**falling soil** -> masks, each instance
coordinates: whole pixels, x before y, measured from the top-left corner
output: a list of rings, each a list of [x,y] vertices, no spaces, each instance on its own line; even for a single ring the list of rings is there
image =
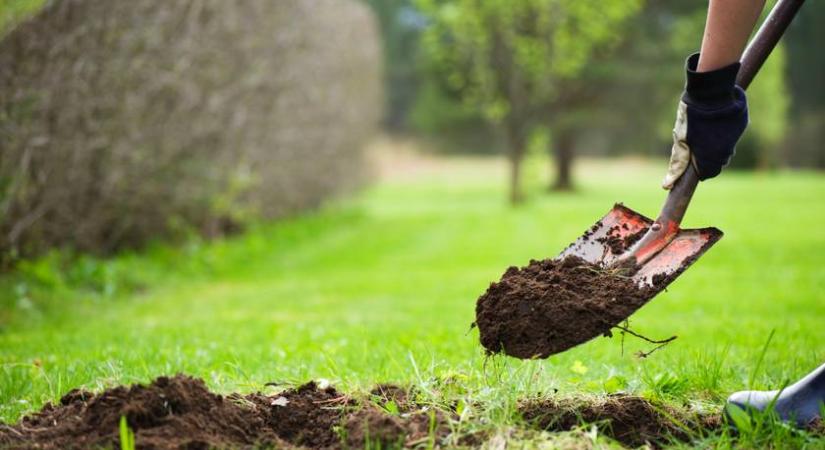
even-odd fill
[[[160,377],[148,385],[121,386],[96,394],[74,389],[63,397],[58,405],[47,404],[37,413],[27,416],[14,426],[0,424],[0,449],[56,449],[119,448],[119,425],[121,417],[125,417],[136,438],[137,449],[154,449],[259,448],[263,447],[286,448],[300,447],[317,449],[360,448],[367,446],[410,445],[444,438],[449,430],[445,413],[405,403],[407,412],[390,414],[368,401],[360,402],[329,387],[321,388],[314,382],[273,395],[258,394],[222,396],[209,392],[203,381],[182,375],[172,377]]]
[[[519,410],[526,421],[539,428],[549,431],[568,431],[583,424],[596,424],[600,432],[630,447],[635,448],[647,444],[657,447],[675,440],[687,442],[698,435],[720,428],[723,423],[719,414],[709,415],[690,414],[683,410],[678,410],[663,404],[652,403],[640,397],[627,395],[614,395],[589,401],[571,399],[561,400],[553,399],[526,401],[519,404]]]
[[[619,324],[647,302],[658,290],[653,287],[638,287],[627,272],[632,269],[607,269],[591,264],[576,256],[569,256],[562,260],[531,261],[525,268],[509,267],[499,282],[493,283],[477,301],[475,325],[479,327],[481,343],[489,353],[503,353],[520,358],[544,358],[566,350],[600,335],[610,335],[612,328]]]

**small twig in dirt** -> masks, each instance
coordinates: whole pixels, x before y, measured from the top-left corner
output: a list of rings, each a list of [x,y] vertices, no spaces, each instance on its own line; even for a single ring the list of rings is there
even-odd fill
[[[406,447],[414,447],[428,442],[431,438],[430,436],[426,436],[421,438],[406,441],[405,444]]]
[[[347,395],[343,395],[341,396],[329,399],[313,401],[312,403],[315,404],[322,404],[343,403],[347,403],[350,399],[351,398]]]
[[[7,425],[1,424],[0,425],[0,430],[2,430],[9,431],[18,435],[19,436],[23,436],[23,433],[20,432],[16,430],[12,427]]]
[[[577,269],[586,269],[598,275],[604,275],[611,276],[624,279],[632,279],[632,276],[623,275],[624,268],[605,268],[601,269],[595,268],[591,266],[582,265],[574,267]]]

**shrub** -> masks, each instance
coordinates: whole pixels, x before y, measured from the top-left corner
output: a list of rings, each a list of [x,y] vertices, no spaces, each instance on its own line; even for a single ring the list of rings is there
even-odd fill
[[[14,28],[0,43],[0,251],[0,262],[58,247],[105,254],[126,247],[140,246],[151,239],[197,230],[208,235],[218,234],[256,218],[274,218],[317,205],[330,195],[356,187],[365,178],[361,149],[381,114],[380,44],[373,18],[365,6],[354,0],[303,0],[299,1],[241,0],[168,1],[160,0],[64,0],[52,2],[29,20]]]

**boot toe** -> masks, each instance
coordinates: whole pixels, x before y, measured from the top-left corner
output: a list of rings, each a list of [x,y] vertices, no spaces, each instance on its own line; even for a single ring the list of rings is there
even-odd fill
[[[770,404],[777,395],[777,391],[740,391],[734,393],[727,398],[727,403],[735,405],[743,409],[747,409],[750,408],[762,411]]]

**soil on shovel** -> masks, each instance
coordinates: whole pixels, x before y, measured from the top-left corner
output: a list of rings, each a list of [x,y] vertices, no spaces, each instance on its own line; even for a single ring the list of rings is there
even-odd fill
[[[658,291],[653,287],[640,287],[629,277],[628,270],[607,269],[590,263],[576,256],[569,256],[562,260],[532,260],[525,268],[509,267],[499,282],[492,283],[488,289],[476,302],[476,324],[479,328],[481,345],[491,354],[503,352],[516,358],[544,358],[566,350],[600,335],[610,336],[612,328],[619,324],[647,302]]]
[[[615,255],[620,255],[630,248],[647,233],[647,228],[642,229],[635,233],[632,233],[622,237],[618,233],[621,229],[618,225],[610,228],[605,236],[600,238],[597,238],[596,241],[601,243],[610,249],[610,252]],[[627,229],[626,223],[623,228]]]
[[[409,445],[429,439],[442,439],[448,431],[445,414],[412,409],[404,415],[391,415],[369,402],[360,402],[329,387],[323,389],[313,382],[272,395],[260,393],[223,396],[209,392],[202,380],[180,375],[173,377],[160,377],[148,385],[121,386],[96,394],[79,390],[69,391],[57,405],[47,404],[37,413],[27,416],[14,426],[0,424],[0,449],[60,449],[119,448],[119,422],[124,416],[134,433],[137,449],[280,448],[311,448],[315,449],[362,448],[367,446]]]

